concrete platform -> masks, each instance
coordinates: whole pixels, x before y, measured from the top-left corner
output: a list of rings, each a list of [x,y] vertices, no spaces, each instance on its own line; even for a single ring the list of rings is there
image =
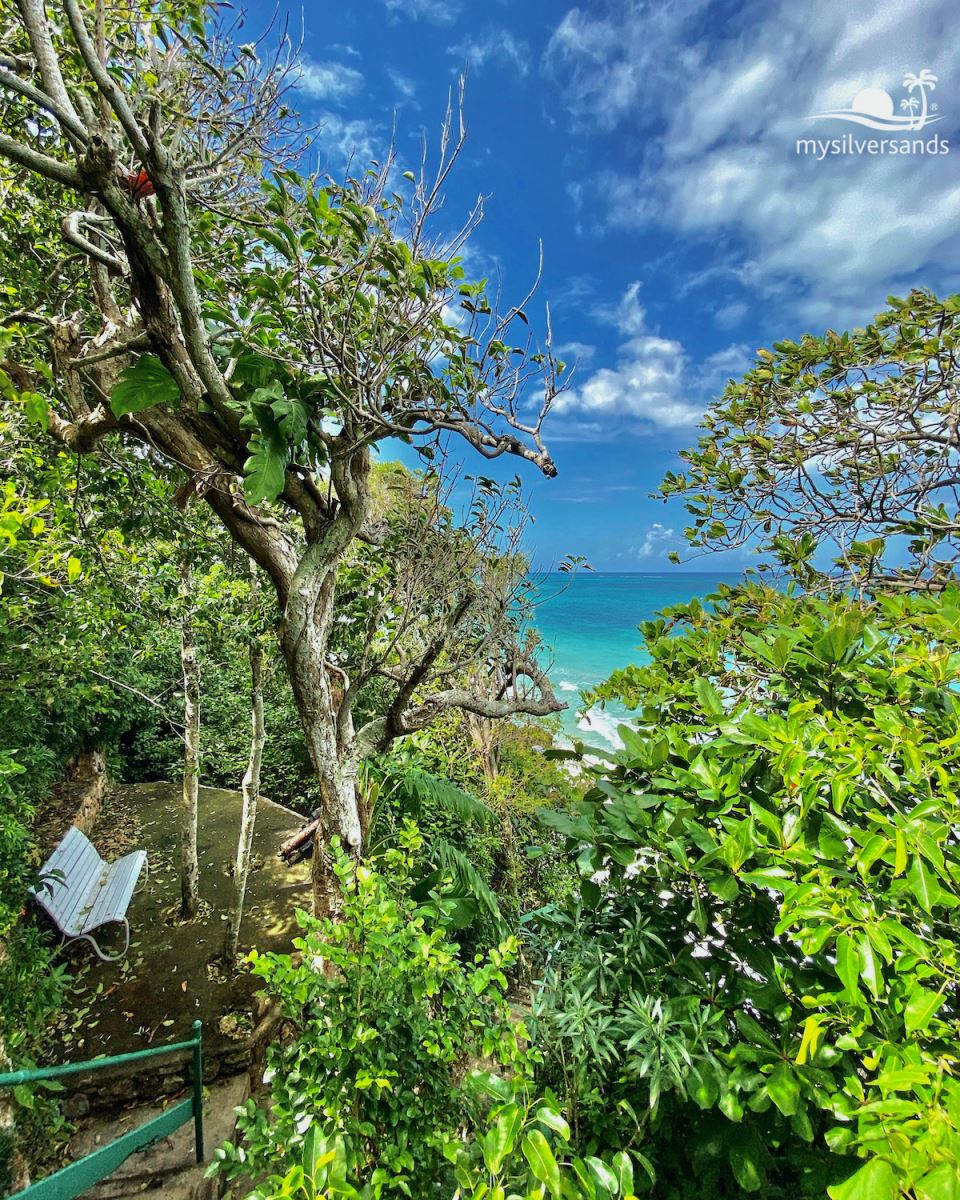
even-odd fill
[[[179,919],[178,826],[179,784],[159,783],[116,787],[109,793],[90,836],[103,857],[110,859],[138,845],[148,850],[148,881],[130,905],[131,946],[125,959],[115,964],[100,962],[83,942],[65,950],[78,977],[58,1028],[51,1033],[45,1060],[52,1063],[116,1054],[189,1038],[193,1020],[203,1020],[205,1053],[209,1066],[204,1078],[219,1073],[213,1066],[240,1048],[258,1021],[254,996],[260,984],[247,970],[225,974],[216,961],[221,953],[225,914],[232,894],[232,868],[238,834],[241,798],[238,792],[201,787],[199,806],[200,913],[187,923]],[[297,929],[295,909],[310,907],[309,862],[288,867],[277,858],[278,847],[302,822],[297,814],[261,798],[255,830],[254,853],[241,932],[241,949],[288,951]],[[185,1084],[186,1062],[168,1064],[161,1091],[171,1094]],[[116,1099],[119,1103],[139,1096],[135,1072],[125,1088],[121,1083]]]

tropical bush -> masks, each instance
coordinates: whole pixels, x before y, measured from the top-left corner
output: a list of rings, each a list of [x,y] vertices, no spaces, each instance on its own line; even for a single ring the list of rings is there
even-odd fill
[[[543,979],[532,1026],[544,1059],[541,1078],[559,1091],[581,1142],[606,1149],[639,1138],[657,1173],[657,1196],[737,1195],[741,1191],[786,1197],[830,1195],[836,1200],[891,1200],[898,1195],[934,1200],[955,1196],[960,1169],[960,1085],[955,1076],[960,1018],[958,951],[960,888],[957,773],[960,748],[960,592],[873,600],[797,598],[753,585],[675,609],[643,628],[652,662],[617,674],[597,695],[639,705],[636,727],[622,727],[623,751],[612,756],[576,753],[591,787],[575,813],[544,813],[548,827],[565,833],[582,877],[575,905],[540,913]]]
[[[352,1163],[363,1179],[386,1194],[423,1196],[453,1191],[453,1166],[446,1154],[470,1113],[471,1097],[461,1083],[472,1061],[490,1060],[523,1077],[529,1075],[534,1052],[527,1048],[524,1024],[512,1021],[506,999],[507,971],[517,951],[514,939],[467,964],[443,932],[440,899],[418,904],[410,895],[410,883],[422,841],[413,827],[405,828],[400,846],[384,852],[377,871],[352,861],[335,847],[334,866],[343,898],[336,921],[298,914],[304,933],[294,942],[297,954],[251,954],[253,970],[279,999],[292,1036],[270,1049],[266,1071],[271,1093],[266,1109],[249,1102],[239,1122],[241,1145],[226,1147],[219,1164],[230,1178],[299,1165],[307,1132],[313,1126],[341,1135],[352,1149]]]
[[[476,1070],[468,1077],[465,1087],[495,1099],[483,1128],[459,1144],[448,1146],[447,1153],[455,1168],[456,1197],[471,1200],[509,1196],[522,1200],[542,1200],[548,1194],[574,1200],[632,1200],[635,1162],[622,1150],[609,1161],[591,1155],[585,1159],[569,1154],[570,1129],[552,1094],[536,1099],[517,1091],[512,1083],[500,1077]],[[301,1159],[282,1176],[274,1175],[249,1195],[248,1200],[285,1200],[299,1197],[310,1200],[344,1197],[348,1200],[376,1200],[383,1192],[383,1183],[359,1181],[357,1157],[349,1140],[340,1134],[324,1135],[314,1124],[303,1138]]]

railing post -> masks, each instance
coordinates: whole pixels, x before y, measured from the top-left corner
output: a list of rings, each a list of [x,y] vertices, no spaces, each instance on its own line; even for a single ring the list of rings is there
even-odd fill
[[[202,1049],[202,1022],[198,1019],[193,1024],[194,1041],[193,1054],[193,1110],[195,1131],[196,1162],[201,1163],[204,1159],[203,1116],[203,1072]]]

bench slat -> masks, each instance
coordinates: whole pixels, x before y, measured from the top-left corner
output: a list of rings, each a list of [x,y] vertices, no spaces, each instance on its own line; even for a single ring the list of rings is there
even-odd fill
[[[146,853],[141,850],[129,854],[110,865],[99,887],[84,927],[84,933],[107,922],[122,920],[125,914],[146,858]]]
[[[62,930],[70,934],[80,933],[83,923],[81,915],[87,897],[106,868],[97,851],[82,832],[75,825],[68,832],[50,858],[41,869],[41,884],[31,890],[40,903]]]

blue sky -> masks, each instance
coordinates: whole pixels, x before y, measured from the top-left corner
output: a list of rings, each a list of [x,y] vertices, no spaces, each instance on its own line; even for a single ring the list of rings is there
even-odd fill
[[[484,221],[472,239],[466,265],[473,276],[502,274],[506,297],[520,298],[535,273],[541,238],[545,264],[538,308],[550,301],[556,342],[578,366],[574,384],[548,420],[544,435],[561,474],[548,482],[520,463],[535,521],[528,548],[545,569],[567,554],[584,554],[598,570],[667,570],[666,553],[682,546],[683,507],[648,498],[682,447],[695,441],[697,420],[728,377],[745,371],[755,348],[804,332],[863,323],[891,293],[922,284],[943,292],[960,288],[960,30],[955,0],[669,0],[600,0],[575,7],[545,0],[476,4],[464,0],[354,0],[353,4],[288,6],[293,24],[304,23],[304,63],[297,104],[319,128],[320,165],[337,175],[350,151],[360,159],[384,154],[395,121],[399,165],[416,165],[423,136],[434,149],[450,86],[466,68],[468,145],[448,188],[444,220],[464,217],[478,194],[487,196]],[[809,114],[846,107],[866,88],[883,88],[900,104],[904,74],[927,68],[936,75],[937,124],[914,136],[946,138],[949,154],[800,156],[796,139],[869,132],[841,122],[810,122]],[[274,4],[256,0],[249,9],[251,31],[270,22]],[[694,569],[738,567],[745,559],[729,555],[689,563]]]

